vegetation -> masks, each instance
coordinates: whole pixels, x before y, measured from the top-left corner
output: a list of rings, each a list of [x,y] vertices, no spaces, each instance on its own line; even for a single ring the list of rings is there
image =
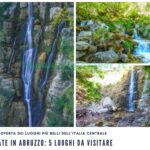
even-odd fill
[[[100,70],[95,66],[78,66],[76,70],[77,84],[77,86],[83,90],[85,90],[85,96],[84,98],[89,101],[96,101],[100,100],[101,96],[101,91],[100,93],[101,87],[101,85],[99,84],[95,84],[91,81],[88,80],[88,79],[93,77],[95,72],[96,73],[97,73],[101,79],[102,78],[104,77],[104,72]]]
[[[130,27],[135,25],[135,23],[139,23],[144,24],[149,21],[146,19],[150,19],[150,17],[144,15],[144,12],[145,13],[150,11],[150,7],[149,3],[138,3],[120,2],[108,2],[98,3],[93,2],[89,3],[77,3],[77,24],[80,24],[80,21],[84,20],[88,20],[92,19],[96,21],[99,21],[104,22],[112,27],[114,23],[116,23],[122,25],[127,28],[131,28]],[[145,22],[141,22],[141,18],[143,21]],[[144,16],[144,19],[143,17]]]
[[[48,118],[49,118],[48,122],[48,126],[73,126],[73,87],[72,87],[68,89],[67,90],[63,96],[55,98],[53,101],[53,106],[51,110],[48,114]],[[62,113],[64,116],[66,117],[62,117]]]
[[[139,59],[135,57],[133,53],[137,46],[137,41],[134,40],[134,30],[135,28],[137,32],[140,37],[146,39],[150,40],[150,28],[149,24],[150,20],[150,5],[149,3],[145,3],[123,2],[92,2],[88,3],[84,2],[80,2],[78,3],[77,4],[77,35],[82,31],[87,31],[91,30],[92,32],[92,40],[88,43],[91,43],[97,47],[97,51],[108,51],[109,49],[113,49],[118,55],[123,54],[121,53],[126,54],[129,58],[128,62],[139,62]],[[94,24],[92,27],[92,25],[84,24],[84,22],[88,22],[92,20]],[[117,62],[123,62],[125,61],[121,60]],[[86,59],[85,60],[81,60],[81,61],[85,61]]]

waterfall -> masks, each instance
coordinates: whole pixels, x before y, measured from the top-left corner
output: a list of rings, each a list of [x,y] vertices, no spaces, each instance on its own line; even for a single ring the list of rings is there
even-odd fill
[[[46,83],[48,79],[50,68],[55,54],[57,49],[57,41],[62,30],[66,25],[66,22],[65,21],[61,21],[57,28],[56,33],[56,37],[52,45],[52,48],[48,56],[46,63],[46,70],[43,74],[42,81],[41,79],[40,86],[40,90],[42,90],[46,84]]]
[[[65,21],[61,21],[57,28],[56,34],[57,32],[56,37],[57,38],[59,38],[59,35],[62,29],[66,26],[66,22]]]
[[[150,88],[149,84],[150,86],[150,82],[148,78],[148,72],[145,77],[144,85],[141,97],[141,99],[140,99],[138,108],[142,110],[144,110],[146,108],[147,104],[147,100],[149,99],[150,95],[148,91],[149,87]]]
[[[28,3],[28,17],[27,30],[27,38],[28,48],[31,49],[32,49],[32,26],[33,22],[32,11],[32,3]]]
[[[33,22],[32,11],[32,3],[28,3],[28,15],[27,26],[26,39],[27,49],[25,49],[23,53],[22,66],[22,70],[21,75],[23,83],[24,97],[24,99],[27,105],[28,117],[28,124],[31,128],[32,124],[32,118],[31,107],[32,91],[32,81],[34,68],[35,64],[35,60],[36,52],[33,48],[32,45],[32,26]]]
[[[128,111],[133,112],[134,112],[135,108],[134,100],[135,96],[135,72],[133,68],[132,67],[130,78],[129,89],[128,94],[129,92],[128,103]]]
[[[146,62],[144,63],[150,62],[150,41],[143,39],[139,36],[135,28],[134,31],[134,38],[135,40],[138,44],[137,48],[135,49],[134,54],[136,57],[141,57],[142,58],[142,62]]]

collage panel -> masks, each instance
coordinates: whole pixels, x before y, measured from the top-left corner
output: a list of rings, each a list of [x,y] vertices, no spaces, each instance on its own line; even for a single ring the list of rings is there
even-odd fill
[[[150,20],[150,2],[78,2],[76,5],[76,35],[76,58],[78,63],[150,63],[150,24],[149,26]]]
[[[98,64],[96,65],[78,65],[76,71],[77,69],[76,76],[76,111],[77,127],[150,127],[150,113],[149,115],[150,109],[150,66],[145,65],[145,66],[141,65],[123,64]]]
[[[74,4],[73,2],[24,2],[20,3],[16,2],[1,2],[0,5],[0,78],[0,126],[3,127],[41,127],[39,126],[48,127],[65,127],[74,126],[74,111],[73,107],[74,83],[74,69],[73,65],[74,57]]]

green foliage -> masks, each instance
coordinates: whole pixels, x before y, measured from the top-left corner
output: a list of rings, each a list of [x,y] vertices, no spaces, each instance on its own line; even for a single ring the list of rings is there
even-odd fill
[[[67,37],[65,40],[64,38],[61,44],[61,50],[63,53],[65,57],[66,58],[72,61],[73,61],[73,57],[74,59],[73,54],[73,38]]]
[[[101,96],[101,85],[99,84],[95,84],[88,80],[90,78],[94,76],[94,73],[97,73],[101,79],[102,78],[104,77],[104,72],[99,69],[95,66],[78,66],[76,69],[77,84],[85,90],[86,90],[86,93],[85,98],[90,101],[96,101],[100,100]]]
[[[130,53],[131,51],[132,49],[133,51],[134,46],[133,42],[132,42],[128,40],[127,42],[127,40],[123,42],[125,49],[129,50]]]
[[[148,66],[144,66],[145,73],[146,71],[148,74],[149,80],[150,78],[150,67]]]
[[[72,80],[73,79],[74,71],[73,73],[74,68],[73,64],[69,63],[71,64],[68,64],[64,66],[61,67],[62,73],[61,78],[62,76],[62,80],[66,81],[67,80]]]
[[[0,18],[0,29],[2,26],[3,20],[6,19],[7,16],[5,16],[5,19],[3,13],[8,9],[11,4],[10,2],[6,2],[2,3],[1,1],[0,6],[0,15],[1,13]]]
[[[94,41],[97,41],[106,42],[106,41],[111,39],[112,38],[111,34],[107,31],[108,30],[104,28],[100,28],[94,32],[93,37]]]
[[[145,25],[149,25],[150,20],[150,16],[148,15],[144,15],[150,11],[150,4],[148,3],[136,3],[130,2],[132,3],[126,2],[105,2],[97,3],[93,2],[89,3],[84,2],[86,3],[81,2],[83,3],[77,3],[77,26],[81,21],[86,20],[92,20],[105,23],[108,27],[109,25],[109,30],[110,32],[114,32],[116,28],[117,30],[118,28],[119,27],[114,25],[119,25],[120,27],[120,29],[124,29],[124,32],[125,30],[127,34],[131,35],[133,34],[132,29],[136,27],[134,26],[137,24],[141,25],[139,27],[141,31],[142,32],[140,32],[143,37],[150,39],[149,30],[145,29]],[[95,33],[95,37],[96,39],[98,38],[98,34]]]
[[[55,98],[53,101],[53,106],[51,110],[48,114],[48,126],[73,126],[73,87],[71,87],[68,89],[67,90],[63,96]]]
[[[101,86],[99,84],[93,85],[95,84],[90,81],[87,80],[81,84],[84,85],[86,89],[87,94],[86,94],[85,98],[88,100],[93,101],[99,101],[101,97],[101,93],[100,92]]]

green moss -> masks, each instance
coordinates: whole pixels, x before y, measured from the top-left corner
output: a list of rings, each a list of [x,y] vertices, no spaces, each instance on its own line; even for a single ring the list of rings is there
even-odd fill
[[[73,72],[74,68],[74,65],[72,64],[68,64],[66,65],[61,67],[62,73],[61,78],[62,76],[62,80],[66,81],[67,80],[72,80],[73,78],[74,73],[73,75],[74,70]]]
[[[125,49],[129,50],[127,51],[131,53],[132,52],[134,48],[134,44],[130,41],[126,41],[128,40],[124,41],[123,42]]]
[[[73,126],[73,87],[69,87],[71,88],[67,89],[63,96],[55,98],[53,101],[54,102],[52,110],[48,113],[48,126]]]
[[[66,58],[73,61],[74,56],[73,58],[74,54],[73,56],[73,38],[69,38],[69,37],[65,39],[64,39],[61,44],[61,50],[65,57]]]
[[[100,100],[102,95],[101,96],[100,89],[101,91],[101,86],[99,84],[93,85],[95,84],[87,80],[83,83],[83,87],[86,87],[86,91],[87,93],[85,97],[87,99],[91,101],[99,101]]]
[[[99,42],[99,41],[104,42],[106,42],[112,38],[110,32],[106,31],[108,30],[104,28],[100,28],[98,29],[93,33],[93,37],[94,41]]]

